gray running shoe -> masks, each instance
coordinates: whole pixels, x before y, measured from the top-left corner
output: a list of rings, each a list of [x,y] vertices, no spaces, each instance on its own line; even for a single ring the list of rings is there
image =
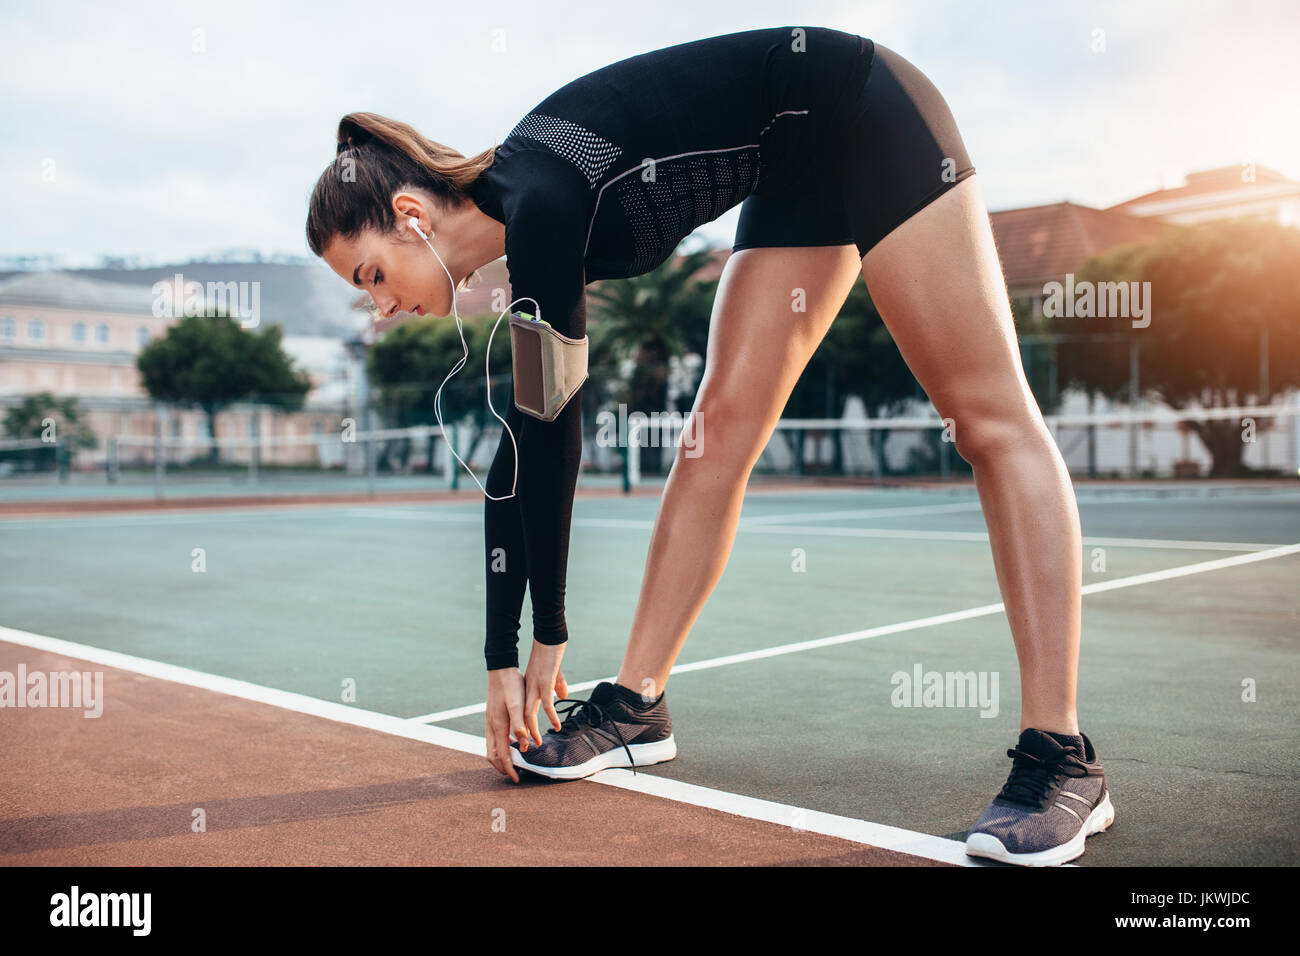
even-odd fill
[[[531,746],[525,754],[519,751],[517,742],[511,742],[514,766],[557,780],[579,779],[611,767],[640,767],[674,759],[676,750],[664,693],[648,705],[639,694],[618,684],[601,681],[587,700],[565,699],[557,702],[557,712],[564,715],[560,730],[546,730],[541,745]]]
[[[1084,746],[1082,754],[1073,744],[1066,746],[1050,734],[1031,728],[1022,731],[1017,747],[1006,752],[1014,764],[1006,784],[971,829],[966,840],[966,854],[1020,865],[1037,866],[1060,865],[1083,855],[1086,836],[1106,830],[1116,819],[1102,768],[1090,739],[1081,734]]]

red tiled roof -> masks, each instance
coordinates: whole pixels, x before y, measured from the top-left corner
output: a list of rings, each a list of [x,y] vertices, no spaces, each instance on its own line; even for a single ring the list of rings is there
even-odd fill
[[[1292,184],[1300,186],[1280,173],[1265,166],[1256,166],[1254,170],[1254,182],[1247,182],[1242,179],[1243,167],[1239,165],[1218,168],[1190,173],[1186,177],[1186,184],[1180,187],[1156,190],[1112,206],[1108,210],[1120,210],[1154,201],[1176,200],[1267,185]]]
[[[1011,286],[1055,279],[1075,270],[1089,257],[1129,243],[1143,242],[1152,238],[1167,225],[1163,222],[1135,217],[1122,212],[1097,209],[1068,202],[994,212],[990,216],[999,255],[1007,284]]]

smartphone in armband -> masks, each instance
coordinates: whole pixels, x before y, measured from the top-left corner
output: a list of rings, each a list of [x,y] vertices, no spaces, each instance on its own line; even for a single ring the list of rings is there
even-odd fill
[[[521,411],[541,420],[554,421],[588,376],[588,336],[576,339],[561,334],[545,321],[519,310],[510,314],[510,329],[515,405]]]

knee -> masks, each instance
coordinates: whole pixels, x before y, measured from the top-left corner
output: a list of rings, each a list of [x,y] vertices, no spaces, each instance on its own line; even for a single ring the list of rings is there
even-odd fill
[[[959,455],[974,467],[1036,449],[1051,440],[1038,413],[1027,409],[1011,411],[981,409],[967,414],[945,416],[949,422],[948,429]]]
[[[688,464],[702,463],[712,476],[724,470],[739,476],[747,476],[765,445],[766,433],[752,408],[733,396],[717,393],[705,394],[701,392],[689,416],[685,419],[676,457]]]

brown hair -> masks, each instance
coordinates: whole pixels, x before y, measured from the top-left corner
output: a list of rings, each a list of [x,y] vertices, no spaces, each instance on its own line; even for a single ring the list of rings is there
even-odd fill
[[[456,207],[469,198],[468,187],[493,162],[496,146],[470,157],[425,137],[409,125],[368,111],[345,114],[338,126],[336,156],[319,178],[312,191],[306,225],[307,242],[312,252],[319,257],[337,235],[353,241],[368,227],[388,236],[400,234],[391,202],[394,193],[417,186],[432,194],[446,208]],[[461,283],[462,288],[478,275],[476,270]]]

